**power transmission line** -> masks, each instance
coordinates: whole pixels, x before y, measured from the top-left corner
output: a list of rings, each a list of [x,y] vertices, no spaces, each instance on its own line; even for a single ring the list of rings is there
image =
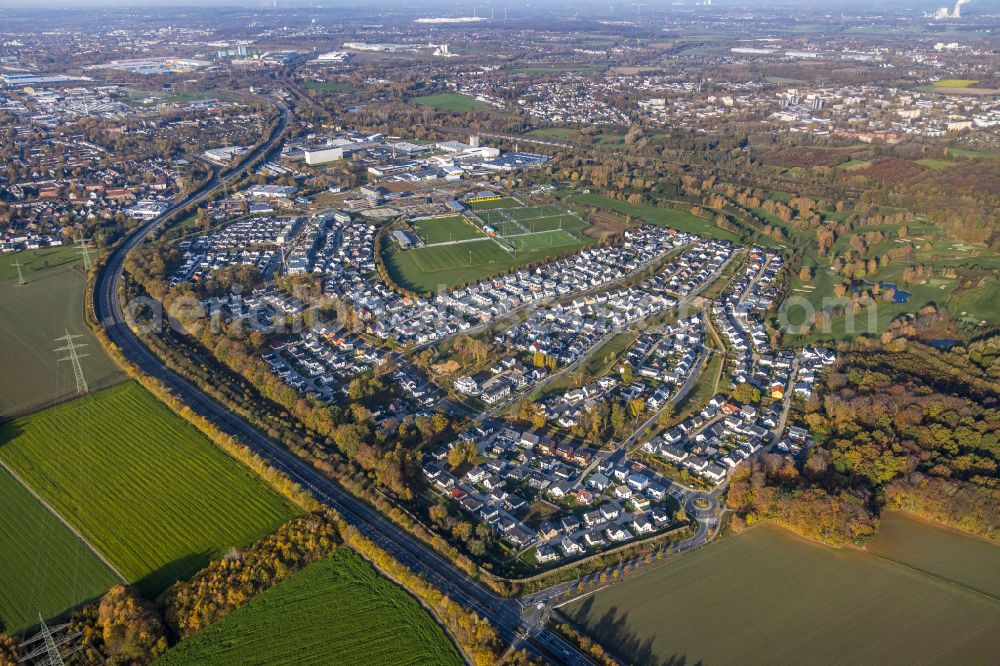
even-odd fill
[[[19,659],[19,663],[26,663],[35,666],[63,666],[65,658],[82,649],[84,644],[70,645],[69,649],[63,652],[60,648],[73,642],[83,634],[79,631],[73,632],[68,631],[69,624],[64,624],[49,628],[39,614],[40,628],[38,633],[22,642],[21,648],[28,651]]]
[[[85,238],[81,236],[76,240],[76,244],[83,258],[85,270],[89,271],[91,268],[91,259]]]
[[[86,344],[77,343],[74,339],[84,337],[80,334],[71,334],[66,330],[65,335],[55,340],[57,342],[65,342],[64,346],[53,350],[56,352],[66,352],[68,356],[58,359],[59,362],[69,360],[73,368],[76,382],[77,394],[82,395],[89,392],[89,388],[83,373],[80,359],[89,355],[87,354],[78,354],[77,350],[87,346]]]

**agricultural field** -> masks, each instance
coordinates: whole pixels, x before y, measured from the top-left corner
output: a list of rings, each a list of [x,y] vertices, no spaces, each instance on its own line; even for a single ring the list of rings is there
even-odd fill
[[[415,220],[410,223],[414,229],[427,245],[431,245],[456,241],[468,240],[476,238],[485,238],[485,234],[479,229],[460,215],[448,216]]]
[[[271,533],[299,511],[247,468],[214,445],[193,426],[181,419],[137,384],[131,382],[0,425],[0,459],[12,469],[150,599],[175,580],[186,578],[231,547],[237,547]]]
[[[762,525],[680,557],[674,561],[577,601],[562,609],[610,650],[638,665],[684,661],[688,663],[782,663],[839,664],[848,663],[984,663],[992,661],[1000,648],[1000,601],[880,557],[848,549],[836,550],[804,540],[774,526]],[[953,562],[952,571],[960,569],[965,562]]]
[[[524,207],[511,197],[472,204],[485,206],[474,214],[497,231],[499,237],[465,240],[460,243],[448,243],[449,237],[458,240],[456,231],[467,234],[478,229],[458,216],[416,222],[414,226],[430,245],[403,251],[391,244],[384,245],[385,262],[393,279],[404,288],[420,292],[435,292],[441,287],[448,289],[457,285],[490,277],[508,270],[593,244],[593,240],[580,235],[579,231],[587,223],[558,205]]]
[[[157,662],[161,666],[196,664],[236,665],[273,663],[362,665],[375,664],[410,664],[461,665],[463,661],[444,632],[412,597],[385,578],[352,551],[342,549],[329,558],[315,563],[236,610],[216,624],[181,642]]]
[[[738,241],[738,235],[716,226],[713,220],[700,218],[686,211],[673,208],[662,208],[641,204],[633,204],[608,198],[595,194],[570,195],[569,200],[599,209],[609,209],[653,225],[668,227],[681,231],[727,240]]]
[[[3,583],[0,587],[0,629],[13,633],[37,623],[39,613],[47,619],[98,597],[118,581],[112,572],[54,516],[8,473],[0,468],[0,558],[0,569],[3,573]]]
[[[115,363],[106,355],[84,320],[84,296],[86,280],[82,270],[82,260],[76,248],[69,246],[14,253],[0,258],[0,358],[0,374],[5,378],[0,384],[0,418],[29,412],[75,394],[76,386],[72,368],[68,362],[57,362],[64,355],[52,351],[64,345],[54,341],[66,333],[79,334],[78,343],[89,345],[79,352],[86,355],[81,361],[85,377],[92,388],[109,387],[124,380],[124,375]],[[19,286],[14,261],[21,263],[26,284]]]
[[[941,527],[898,512],[889,512],[882,515],[876,537],[867,545],[867,551],[913,568],[1000,599],[1000,577],[996,576],[1000,568],[1000,544],[954,530]]]
[[[494,111],[497,109],[486,103],[467,96],[455,93],[439,93],[412,99],[418,104],[428,106],[436,110],[461,113],[481,111]]]

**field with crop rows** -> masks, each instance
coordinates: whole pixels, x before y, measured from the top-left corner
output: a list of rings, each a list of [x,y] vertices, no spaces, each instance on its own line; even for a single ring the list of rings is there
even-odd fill
[[[433,664],[437,666],[460,665],[462,660],[444,632],[412,597],[380,575],[367,563],[351,551],[344,549],[327,559],[314,563],[288,580],[269,590],[214,625],[179,644],[158,661],[158,666],[197,664],[225,665],[294,663],[298,665],[333,664],[348,666]]]
[[[88,355],[81,360],[86,380],[94,388],[108,387],[123,380],[125,375],[102,350],[84,320],[84,295],[86,279],[79,267],[80,258],[76,248],[59,247],[4,255],[0,260],[0,374],[0,417],[22,414],[73,394],[77,388],[70,363],[57,361],[64,355],[52,351],[63,344],[54,342],[67,331],[81,335],[76,342],[89,345],[79,353]],[[14,261],[21,263],[26,284],[19,286]]]
[[[111,571],[55,517],[6,471],[0,468],[0,570],[3,582],[0,586],[0,626],[10,633],[36,623],[39,615],[49,618],[99,596],[118,581]]]
[[[138,385],[131,382],[0,425],[0,458],[10,467],[151,599],[174,580],[188,577],[214,557],[270,533],[299,512],[244,465],[229,456]]]
[[[772,663],[833,664],[989,663],[1000,650],[1000,601],[880,557],[848,549],[836,550],[806,541],[773,526],[763,525],[724,539],[571,604],[566,610],[609,649],[639,666],[684,660],[688,663]],[[949,567],[956,571],[966,565],[959,559]]]
[[[918,520],[903,513],[890,512],[882,514],[877,536],[866,548],[870,552],[1000,599],[1000,544]]]

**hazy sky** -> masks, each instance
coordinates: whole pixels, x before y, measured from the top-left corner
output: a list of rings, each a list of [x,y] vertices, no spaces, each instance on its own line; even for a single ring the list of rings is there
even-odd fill
[[[58,7],[66,8],[105,7],[260,7],[263,0],[0,0],[0,12],[3,8]],[[474,8],[529,6],[538,8],[547,4],[585,6],[608,6],[608,0],[575,0],[571,3],[566,0],[468,0],[462,1],[404,0],[367,0],[363,5],[376,9],[405,6],[415,10],[428,9],[444,15],[458,15],[467,9],[471,13]],[[716,8],[727,7],[805,6],[811,9],[845,7],[876,10],[880,7],[907,7],[924,10],[952,4],[954,0],[713,0]],[[278,0],[278,7],[346,7],[359,10],[362,6],[355,0]],[[980,11],[995,12],[1000,11],[1000,0],[970,0]],[[678,0],[649,0],[643,7],[670,7]],[[683,5],[694,5],[695,0],[683,0]],[[619,4],[623,0],[611,4]]]

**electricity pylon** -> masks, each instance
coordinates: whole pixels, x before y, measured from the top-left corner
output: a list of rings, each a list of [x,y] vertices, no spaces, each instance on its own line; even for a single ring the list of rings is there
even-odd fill
[[[65,357],[58,359],[58,361],[70,361],[74,372],[78,396],[88,393],[89,388],[83,373],[80,359],[89,355],[87,354],[80,354],[76,351],[88,345],[75,342],[75,338],[84,337],[79,334],[71,334],[66,330],[65,335],[55,340],[57,342],[65,342],[64,346],[56,349],[54,351],[68,353]]]
[[[91,259],[85,238],[81,237],[76,239],[76,244],[83,258],[85,270],[89,271],[91,267]]]
[[[82,635],[80,631],[72,632],[68,631],[69,624],[64,624],[53,627],[48,627],[39,615],[40,628],[38,633],[22,642],[21,648],[27,652],[19,659],[19,663],[26,663],[35,666],[63,666],[65,658],[83,648],[82,644],[71,645],[64,653],[60,648],[70,643]]]
[[[18,278],[18,284],[24,286],[26,283],[24,279],[22,270],[22,266],[19,261],[15,261],[14,266],[16,267]]]

